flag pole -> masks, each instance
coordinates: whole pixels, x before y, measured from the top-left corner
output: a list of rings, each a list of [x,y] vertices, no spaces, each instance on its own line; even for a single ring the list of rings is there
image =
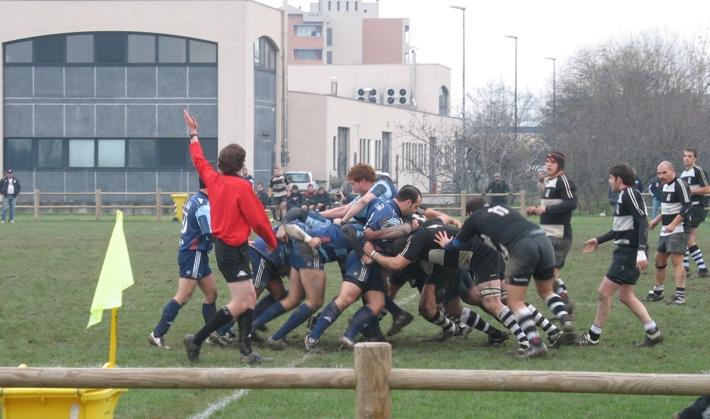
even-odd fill
[[[109,347],[109,368],[112,368],[116,366],[117,338],[117,332],[118,312],[118,308],[113,308],[111,312],[110,338]]]

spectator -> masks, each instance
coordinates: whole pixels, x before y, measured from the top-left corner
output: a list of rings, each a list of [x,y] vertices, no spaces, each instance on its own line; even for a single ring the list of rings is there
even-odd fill
[[[330,195],[325,189],[325,188],[321,186],[316,193],[314,197],[314,211],[322,211],[326,209],[331,206],[332,202]]]
[[[286,202],[287,210],[294,208],[300,208],[303,204],[303,197],[299,190],[297,185],[293,185],[287,196]]]
[[[280,168],[276,167],[274,170],[274,176],[271,178],[269,186],[269,191],[277,220],[281,220],[286,212],[286,201],[289,181],[282,173]]]
[[[502,178],[500,173],[495,173],[494,178],[489,184],[485,192],[488,193],[493,193],[497,194],[502,193],[509,193],[509,188],[505,182]],[[492,196],[490,199],[490,206],[501,205],[505,205],[507,202],[507,196]]]
[[[314,200],[316,193],[316,191],[313,185],[314,184],[308,184],[306,192],[304,192],[303,197],[303,203],[306,208],[305,209],[306,211],[315,209],[315,204]]]
[[[264,185],[260,181],[257,185],[257,196],[264,207],[265,208],[269,208],[269,197],[268,193],[264,190]]]
[[[16,203],[16,198],[20,193],[21,188],[19,181],[15,178],[13,169],[8,169],[6,172],[6,176],[0,180],[0,193],[3,197],[2,218],[0,223],[5,223],[7,214],[9,208],[9,222],[14,224],[14,219]]]
[[[250,182],[252,186],[252,190],[254,186],[254,179],[252,175],[250,175],[248,169],[245,167],[243,167],[241,172],[241,176]]]

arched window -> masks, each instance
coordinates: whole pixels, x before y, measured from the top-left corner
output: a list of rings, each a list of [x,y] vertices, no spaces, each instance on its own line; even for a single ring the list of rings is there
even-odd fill
[[[448,116],[449,112],[449,92],[446,86],[441,86],[439,93],[439,115]]]

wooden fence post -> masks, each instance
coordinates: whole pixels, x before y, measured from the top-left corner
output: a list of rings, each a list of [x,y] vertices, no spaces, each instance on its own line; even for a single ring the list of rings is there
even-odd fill
[[[519,199],[520,207],[520,211],[523,216],[527,216],[526,209],[526,193],[525,189],[520,191]]]
[[[380,342],[357,343],[354,348],[356,380],[356,407],[355,417],[359,419],[391,419],[391,399],[389,383],[389,379],[392,363],[390,343]]]
[[[95,192],[95,216],[96,220],[99,220],[101,216],[102,199],[101,194],[101,189],[96,189]]]
[[[156,220],[160,222],[162,214],[161,190],[157,188],[155,197],[156,213]]]
[[[37,189],[34,190],[33,203],[34,209],[33,218],[35,219],[39,218],[40,200],[40,191]]]

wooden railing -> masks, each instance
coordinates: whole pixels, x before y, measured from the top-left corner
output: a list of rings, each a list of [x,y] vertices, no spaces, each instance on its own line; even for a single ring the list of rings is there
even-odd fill
[[[693,395],[710,394],[710,375],[694,374],[650,374],[560,371],[397,369],[391,368],[391,346],[387,343],[357,343],[354,352],[354,369],[344,368],[136,368],[0,368],[0,387],[100,388],[213,389],[356,389],[355,414],[356,418],[390,418],[392,414],[390,390],[512,391],[519,392],[595,393],[653,395]]]

